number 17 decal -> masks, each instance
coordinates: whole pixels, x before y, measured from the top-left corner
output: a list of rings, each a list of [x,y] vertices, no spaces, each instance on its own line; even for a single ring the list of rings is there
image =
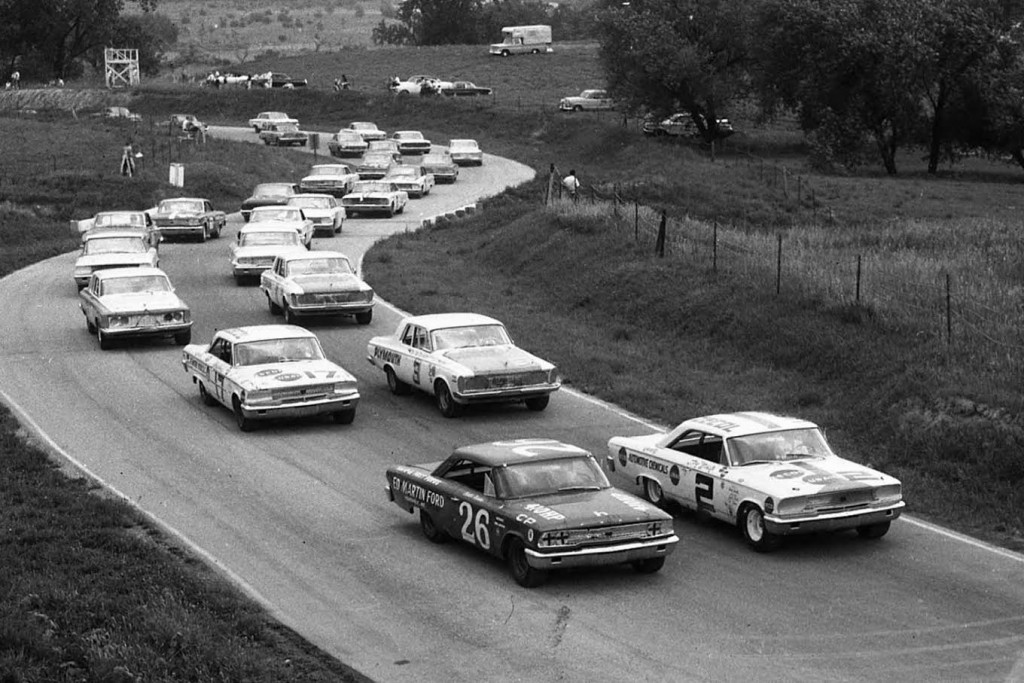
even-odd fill
[[[714,479],[706,474],[697,473],[695,477],[695,495],[698,511],[714,512],[714,506],[713,502],[714,492]]]

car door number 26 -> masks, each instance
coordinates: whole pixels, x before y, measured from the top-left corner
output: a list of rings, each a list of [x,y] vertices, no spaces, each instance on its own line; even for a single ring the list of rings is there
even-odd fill
[[[459,506],[459,514],[463,519],[461,534],[465,541],[478,545],[484,549],[490,549],[491,543],[488,526],[489,520],[489,512],[484,509],[479,509],[474,512],[473,508],[467,501],[462,501]]]

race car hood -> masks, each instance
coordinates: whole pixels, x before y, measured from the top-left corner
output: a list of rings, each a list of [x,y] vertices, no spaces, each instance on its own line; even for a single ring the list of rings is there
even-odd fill
[[[334,210],[330,209],[302,208],[303,212],[308,219],[312,219],[329,218],[333,216]]]
[[[347,201],[351,202],[353,201],[357,202],[366,201],[372,199],[382,199],[389,200],[393,196],[391,193],[377,192],[356,192],[345,195],[343,198],[343,203]]]
[[[353,274],[333,275],[323,275],[312,274],[308,275],[296,275],[288,279],[300,293],[307,293],[341,291],[358,291],[364,288],[362,281]]]
[[[850,492],[882,486],[900,484],[897,479],[878,471],[839,457],[822,457],[761,464],[753,464],[730,468],[730,479],[779,499],[797,496]]]
[[[538,528],[543,531],[573,528],[584,526],[591,528],[645,522],[656,520],[668,521],[667,531],[671,531],[671,516],[643,500],[616,488],[607,488],[603,490],[562,492],[543,496],[506,500],[503,507],[505,512],[512,518],[521,514],[534,519]]]
[[[122,265],[127,266],[135,266],[152,265],[152,258],[150,253],[107,253],[81,256],[76,260],[75,268],[89,267],[93,268],[118,266]]]
[[[518,372],[533,370],[545,370],[549,368],[550,364],[535,356],[513,345],[460,348],[442,352],[443,356],[463,366],[475,374]]]
[[[131,313],[151,311],[163,311],[184,309],[188,308],[186,304],[172,292],[143,292],[139,293],[114,294],[100,297],[103,306],[111,313]]]
[[[230,378],[238,383],[247,390],[288,388],[292,389],[305,386],[320,385],[331,382],[350,382],[355,384],[356,380],[350,373],[329,360],[314,360],[279,362],[231,368]]]

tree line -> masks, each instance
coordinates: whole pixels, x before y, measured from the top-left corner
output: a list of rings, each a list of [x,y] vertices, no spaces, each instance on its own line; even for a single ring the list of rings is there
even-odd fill
[[[753,102],[762,119],[770,120],[781,112],[794,113],[811,144],[816,161],[853,166],[875,158],[890,176],[897,173],[897,151],[924,148],[929,173],[936,173],[940,164],[977,150],[1010,155],[1024,169],[1024,3],[1013,0],[603,0],[598,22],[602,62],[611,94],[635,111],[688,113],[706,140],[715,140],[719,118],[740,102]]]

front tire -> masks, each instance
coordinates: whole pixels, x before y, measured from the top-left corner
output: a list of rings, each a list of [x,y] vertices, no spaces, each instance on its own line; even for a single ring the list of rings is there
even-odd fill
[[[857,527],[857,532],[860,537],[866,539],[878,539],[886,535],[889,530],[891,525],[891,521],[887,521],[879,523]]]
[[[348,425],[353,423],[355,415],[355,409],[350,410],[346,410],[333,413],[333,418],[335,423],[343,425]]]
[[[449,418],[454,418],[461,414],[462,410],[462,406],[455,401],[447,384],[443,381],[438,381],[435,388],[436,401],[439,410],[444,417]]]
[[[355,316],[356,322],[361,325],[366,325],[371,323],[373,317],[373,313],[372,308],[371,310],[363,312],[356,313]]]
[[[658,572],[664,565],[665,561],[665,557],[656,557],[633,562],[632,566],[636,572],[643,574],[650,574]]]
[[[96,323],[97,339],[101,350],[108,350],[112,348],[113,342],[111,338],[104,333],[103,329]]]
[[[234,396],[232,402],[233,410],[239,430],[243,432],[250,432],[254,427],[253,421],[245,416],[242,410],[241,403],[237,396]]]
[[[297,317],[290,307],[286,303],[282,306],[285,324],[297,324]]]
[[[192,337],[192,330],[190,329],[183,332],[178,333],[174,335],[174,340],[175,344],[179,346],[183,346],[191,343]]]
[[[529,565],[525,551],[525,546],[520,538],[512,538],[509,542],[506,553],[506,557],[511,575],[518,584],[527,588],[532,588],[541,585],[547,579],[547,571],[534,568]]]
[[[544,396],[529,398],[525,401],[526,406],[530,411],[539,412],[543,411],[548,406],[550,399],[550,395],[544,395]]]
[[[281,315],[282,311],[281,307],[275,303],[269,294],[267,294],[267,300],[268,304],[269,312],[274,315]]]
[[[741,511],[739,523],[741,531],[748,545],[757,552],[768,552],[777,548],[780,542],[779,537],[768,532],[765,527],[764,516],[760,508],[753,505],[748,505]]]
[[[431,542],[439,544],[446,542],[447,536],[436,524],[432,516],[427,511],[420,509],[420,523],[421,529],[425,537]]]

